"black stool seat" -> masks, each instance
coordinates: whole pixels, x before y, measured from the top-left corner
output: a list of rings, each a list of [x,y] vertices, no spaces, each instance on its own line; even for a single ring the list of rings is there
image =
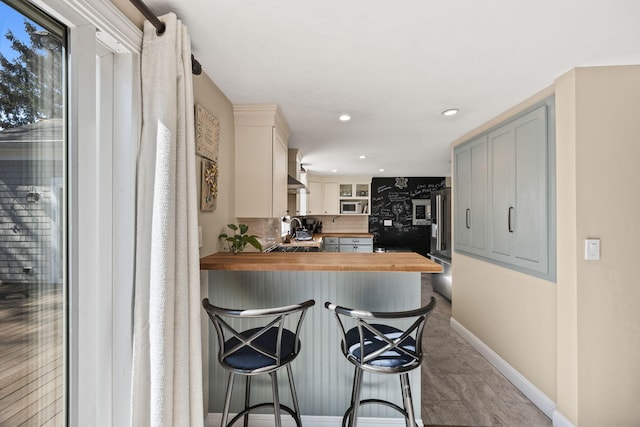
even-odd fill
[[[229,373],[221,427],[230,426],[244,416],[244,426],[247,427],[249,413],[265,406],[274,408],[275,423],[276,427],[281,427],[281,410],[285,411],[293,417],[297,426],[301,426],[300,413],[290,364],[297,356],[301,350],[300,329],[307,310],[315,304],[315,300],[309,300],[302,303],[288,306],[262,309],[240,310],[217,307],[210,304],[208,299],[204,299],[202,303],[216,329],[218,340],[218,361]],[[273,401],[250,405],[251,376],[265,373],[271,375]],[[244,375],[246,379],[245,396],[245,407],[228,423],[230,403],[235,375]],[[294,409],[280,403],[277,378],[277,371],[282,368],[286,368],[289,379],[289,383]],[[259,326],[243,329],[235,324],[250,319]]]
[[[408,372],[420,366],[423,356],[421,345],[423,328],[428,317],[435,306],[436,299],[432,297],[429,305],[414,310],[395,312],[371,312],[338,306],[327,301],[324,306],[335,314],[342,337],[341,350],[348,361],[355,365],[351,402],[343,418],[343,427],[348,423],[350,427],[357,425],[358,408],[365,404],[380,404],[388,406],[403,414],[408,427],[416,425],[409,381]],[[370,399],[360,400],[363,371],[385,374],[399,374],[403,401],[403,407],[382,399]],[[393,324],[399,322],[413,322],[410,326],[401,328]]]

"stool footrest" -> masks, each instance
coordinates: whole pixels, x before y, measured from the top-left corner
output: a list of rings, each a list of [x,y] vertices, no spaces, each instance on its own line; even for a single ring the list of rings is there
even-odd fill
[[[275,406],[274,402],[264,402],[257,404],[253,405],[245,409],[239,413],[235,415],[227,425],[227,427],[233,426],[237,421],[245,415],[257,409],[264,407],[273,407]],[[295,422],[297,427],[302,427],[300,416],[292,409],[284,404],[280,404],[280,409],[286,412],[291,415]]]
[[[384,400],[380,399],[366,399],[360,401],[358,406],[361,406],[369,404],[379,404],[384,405],[390,407],[394,409],[403,415],[405,419],[408,419],[408,415],[406,411],[401,407],[389,401]],[[353,407],[349,407],[345,413],[343,417],[342,427],[346,426],[350,415],[353,411]]]

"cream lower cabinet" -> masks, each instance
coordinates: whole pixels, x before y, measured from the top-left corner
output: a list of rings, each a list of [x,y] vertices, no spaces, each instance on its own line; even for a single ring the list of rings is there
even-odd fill
[[[236,156],[235,166],[236,174],[236,193],[235,216],[241,218],[271,218],[285,216],[287,212],[287,189],[288,155],[287,141],[290,131],[279,108],[273,105],[234,105]]]

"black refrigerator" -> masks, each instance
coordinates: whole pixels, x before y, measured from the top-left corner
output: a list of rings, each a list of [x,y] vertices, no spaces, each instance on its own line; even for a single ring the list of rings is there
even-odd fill
[[[429,257],[435,262],[442,265],[443,272],[432,274],[432,280],[433,290],[451,301],[452,295],[451,264],[451,253],[452,249],[451,230],[452,213],[451,212],[451,188],[435,191],[430,193],[431,209],[431,237]]]

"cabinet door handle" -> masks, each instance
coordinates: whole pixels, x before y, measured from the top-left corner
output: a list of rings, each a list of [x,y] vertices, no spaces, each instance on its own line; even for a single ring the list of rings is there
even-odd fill
[[[466,228],[469,229],[471,228],[470,221],[470,210],[468,207],[466,210],[465,218],[466,224]]]
[[[514,207],[509,207],[508,210],[508,231],[511,233],[515,232],[514,231],[512,221],[512,215],[514,211]]]
[[[442,229],[443,225],[441,222],[442,218],[441,217],[441,211],[442,205],[441,201],[442,195],[438,194],[435,199],[436,207],[435,217],[436,221],[436,250],[442,250]]]

